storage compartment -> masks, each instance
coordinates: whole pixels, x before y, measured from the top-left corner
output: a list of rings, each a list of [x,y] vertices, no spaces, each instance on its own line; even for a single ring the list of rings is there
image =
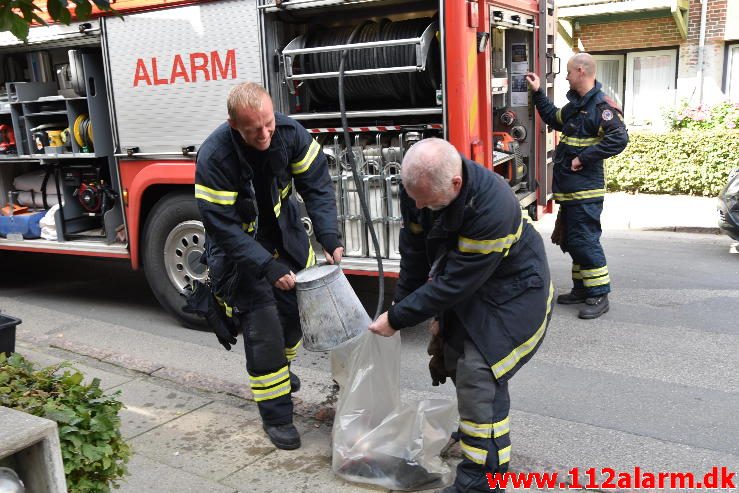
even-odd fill
[[[285,22],[280,14],[265,13],[269,35],[266,40],[266,52],[275,54],[268,80],[277,108],[310,127],[338,126],[339,100],[338,76],[342,53],[347,48],[344,67],[344,92],[347,114],[352,125],[364,125],[442,123],[442,71],[438,1],[407,1],[403,2],[381,2],[368,2],[354,5],[328,6],[321,8],[297,8],[290,11],[290,22]]]
[[[535,113],[528,84],[525,77],[528,72],[535,71],[534,60],[534,32],[535,20],[533,16],[493,6],[490,13],[491,25],[491,84],[493,119],[492,125],[494,150],[493,163],[496,171],[506,178],[514,191],[523,193],[535,189],[536,185],[534,173],[529,173],[535,158],[534,139],[534,123]]]
[[[123,222],[119,195],[117,169],[114,156],[101,49],[90,46],[76,49],[61,48],[41,49],[4,56],[3,62],[7,68],[10,60],[14,60],[13,70],[6,72],[5,93],[7,100],[0,108],[0,201],[6,210],[2,230],[13,234],[0,234],[7,241],[34,241],[38,236],[38,216],[59,204],[52,223],[56,230],[56,238],[47,237],[61,242],[75,240],[115,242],[115,229]],[[23,228],[25,222],[34,220],[34,229]],[[10,77],[23,80],[6,80]]]

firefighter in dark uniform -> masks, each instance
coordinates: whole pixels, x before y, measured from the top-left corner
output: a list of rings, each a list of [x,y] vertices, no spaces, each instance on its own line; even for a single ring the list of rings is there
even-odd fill
[[[579,53],[571,58],[567,65],[567,77],[570,87],[567,97],[569,101],[563,108],[556,108],[541,89],[539,77],[530,72],[526,77],[534,92],[533,99],[540,116],[544,122],[562,133],[554,155],[553,186],[554,198],[561,206],[552,240],[571,256],[573,288],[570,292],[558,296],[557,302],[563,304],[585,303],[578,316],[584,319],[595,319],[609,310],[610,277],[606,260],[600,241],[601,231],[600,217],[602,212],[605,192],[605,177],[603,159],[617,155],[624,150],[628,142],[628,136],[620,109],[616,103],[605,95],[596,79],[595,60],[588,53]]]
[[[454,380],[457,392],[463,460],[458,466],[455,483],[443,492],[490,492],[485,473],[507,471],[511,454],[508,381],[536,352],[543,340],[551,315],[553,292],[544,246],[539,234],[522,214],[519,203],[505,180],[497,174],[460,156],[452,145],[442,139],[426,139],[413,146],[405,156],[401,169],[403,188],[401,199],[403,222],[400,239],[401,265],[393,306],[370,325],[369,331],[388,337],[396,331],[434,317],[439,321],[431,324],[434,339],[441,338],[444,364],[441,372],[432,372],[432,378],[443,382],[448,375]]]
[[[302,339],[295,290],[295,272],[315,264],[315,254],[299,216],[298,206],[291,195],[293,184],[303,199],[329,264],[340,262],[343,252],[337,233],[337,214],[333,188],[325,158],[319,145],[301,125],[284,115],[274,112],[271,98],[264,88],[255,83],[245,83],[232,88],[228,98],[228,122],[221,125],[202,143],[197,156],[195,193],[207,234],[206,257],[213,292],[228,316],[239,316],[244,339],[248,376],[254,399],[257,403],[266,433],[278,449],[294,449],[300,447],[300,437],[293,423],[293,407],[291,392],[296,391],[300,380],[288,370]]]

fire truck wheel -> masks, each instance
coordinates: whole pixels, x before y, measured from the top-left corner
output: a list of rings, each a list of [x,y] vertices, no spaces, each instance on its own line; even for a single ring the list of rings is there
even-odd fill
[[[204,329],[205,325],[203,319],[182,311],[185,301],[181,294],[186,286],[194,280],[203,280],[207,274],[207,269],[199,260],[204,249],[205,233],[195,199],[191,192],[174,192],[161,198],[152,209],[146,221],[142,243],[142,254],[145,273],[150,287],[159,303],[185,326],[191,328]]]

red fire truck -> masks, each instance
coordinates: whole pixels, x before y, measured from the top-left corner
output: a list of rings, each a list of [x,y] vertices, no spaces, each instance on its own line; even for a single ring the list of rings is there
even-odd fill
[[[194,159],[199,144],[226,116],[225,100],[228,90],[238,81],[260,81],[271,91],[276,109],[299,121],[312,133],[328,158],[335,187],[341,228],[346,248],[345,271],[350,274],[376,274],[375,249],[368,239],[368,224],[376,228],[385,272],[398,272],[400,215],[398,204],[399,171],[405,149],[423,137],[438,136],[449,140],[461,153],[505,176],[531,217],[544,214],[551,206],[551,171],[554,134],[536,118],[524,76],[527,71],[539,72],[550,94],[559,64],[554,54],[554,0],[222,0],[208,1],[120,0],[113,4],[120,16],[102,16],[68,26],[33,27],[26,44],[5,33],[0,38],[0,203],[4,203],[0,249],[128,259],[133,269],[144,269],[154,295],[166,309],[185,323],[192,322],[182,313],[180,292],[191,281],[208,275],[200,261],[205,235],[193,195]],[[338,99],[339,59],[346,49],[344,81],[349,144],[344,141]],[[362,190],[369,199],[370,218],[361,217],[358,196]],[[358,186],[351,178],[347,157],[352,152],[361,178]],[[304,222],[308,235],[313,229],[306,214]]]

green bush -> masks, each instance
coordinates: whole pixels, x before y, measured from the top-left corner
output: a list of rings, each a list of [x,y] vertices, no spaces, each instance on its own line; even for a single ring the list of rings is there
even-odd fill
[[[730,170],[739,167],[739,130],[683,130],[664,133],[630,132],[630,141],[628,147],[619,155],[606,161],[606,182],[608,191],[615,191],[712,196],[717,196],[725,184]]]
[[[131,451],[121,436],[118,413],[124,405],[116,399],[121,392],[105,396],[96,377],[88,386],[82,383],[83,375],[65,363],[35,370],[32,364],[16,353],[8,357],[0,352],[0,405],[56,421],[58,426],[68,490],[72,493],[108,493],[127,472],[126,467]]]

